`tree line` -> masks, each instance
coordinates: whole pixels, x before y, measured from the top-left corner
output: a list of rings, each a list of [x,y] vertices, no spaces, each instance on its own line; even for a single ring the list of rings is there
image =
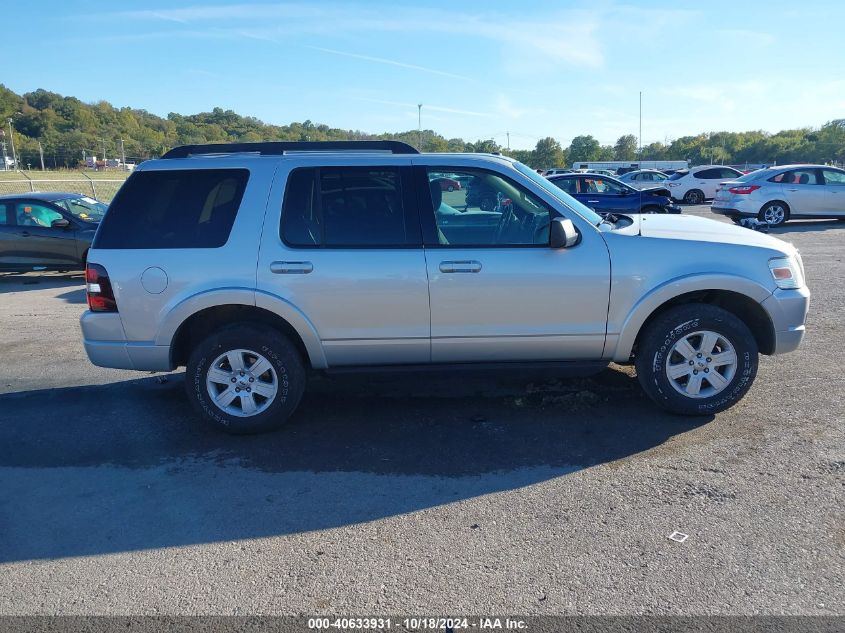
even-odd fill
[[[7,144],[7,154],[11,153],[7,119],[12,119],[15,148],[21,165],[40,167],[42,152],[47,168],[74,168],[80,165],[84,154],[120,158],[122,149],[126,156],[138,161],[159,156],[172,147],[184,144],[223,142],[357,140],[401,140],[427,152],[503,152],[535,168],[562,167],[577,161],[638,160],[688,160],[692,164],[722,163],[731,164],[845,163],[845,119],[832,120],[818,128],[797,128],[772,134],[762,131],[734,132],[713,132],[681,137],[666,143],[654,142],[639,149],[634,134],[623,135],[612,145],[603,145],[591,135],[577,135],[566,148],[552,137],[540,139],[533,150],[508,150],[493,139],[472,142],[457,138],[447,138],[431,130],[376,134],[336,128],[307,121],[276,126],[220,108],[188,116],[170,112],[165,119],[141,109],[113,106],[105,101],[89,104],[77,99],[41,89],[19,95],[0,84],[0,118],[4,132],[0,139]]]

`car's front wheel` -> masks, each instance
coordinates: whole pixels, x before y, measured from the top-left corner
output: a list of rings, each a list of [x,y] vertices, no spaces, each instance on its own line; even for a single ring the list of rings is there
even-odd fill
[[[305,371],[300,353],[290,340],[274,329],[251,324],[237,324],[222,329],[212,334],[196,346],[188,362],[186,374],[186,389],[190,400],[207,421],[218,428],[232,434],[246,434],[263,432],[279,427],[288,419],[296,408],[305,389]]]
[[[716,413],[732,406],[744,396],[754,381],[758,365],[758,347],[753,335],[745,323],[733,314],[719,307],[706,304],[687,304],[668,309],[650,324],[639,339],[636,355],[636,367],[639,380],[646,394],[660,406],[672,412],[687,415],[703,415]]]

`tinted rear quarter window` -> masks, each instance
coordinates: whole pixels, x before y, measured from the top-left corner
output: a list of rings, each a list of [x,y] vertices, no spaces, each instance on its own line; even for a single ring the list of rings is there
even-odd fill
[[[669,178],[669,180],[675,181],[680,179],[686,176],[690,173],[689,170],[681,170],[674,172]]]
[[[191,169],[185,170],[146,171],[133,174],[121,188],[104,217],[94,243],[94,248],[113,249],[217,248],[224,245],[228,239],[249,177],[249,171],[245,169]]]

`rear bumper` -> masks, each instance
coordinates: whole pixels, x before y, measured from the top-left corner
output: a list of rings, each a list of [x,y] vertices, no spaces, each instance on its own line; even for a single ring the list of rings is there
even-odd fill
[[[810,294],[809,289],[805,288],[784,290],[779,288],[761,304],[770,316],[774,327],[775,343],[773,354],[780,354],[795,351],[800,345],[805,334],[805,321],[809,306]]]
[[[719,203],[713,203],[710,210],[714,213],[731,217],[757,217],[758,214],[752,211],[747,211],[738,209],[736,208],[715,206]]]
[[[150,371],[170,371],[170,346],[158,346],[151,342],[127,342],[120,318],[117,313],[101,313],[85,311],[80,319],[84,346],[90,361],[97,366],[108,368]]]

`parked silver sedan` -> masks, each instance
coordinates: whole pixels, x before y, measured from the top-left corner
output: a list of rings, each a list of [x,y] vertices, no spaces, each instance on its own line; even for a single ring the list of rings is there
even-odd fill
[[[628,172],[618,177],[618,179],[637,189],[645,189],[663,185],[670,177],[658,170],[652,169],[642,169]]]
[[[766,222],[771,226],[778,226],[793,218],[834,218],[845,219],[845,170],[822,165],[787,165],[758,170],[733,180],[720,183],[711,207],[713,212],[730,217],[737,223],[742,217],[754,217]]]

